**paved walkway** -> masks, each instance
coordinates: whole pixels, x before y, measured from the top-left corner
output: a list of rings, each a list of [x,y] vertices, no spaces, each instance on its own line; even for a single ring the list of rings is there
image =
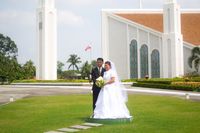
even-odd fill
[[[57,95],[77,94],[87,94],[91,93],[91,86],[51,86],[42,86],[36,85],[38,86],[30,85],[10,85],[6,86],[0,86],[0,104],[4,104],[7,103],[14,98],[14,100],[19,99],[26,97],[35,96]],[[177,97],[200,101],[200,93],[196,92],[178,91],[173,90],[153,89],[147,88],[135,87],[127,86],[127,90],[129,94],[143,94],[158,95],[177,96]]]
[[[53,131],[43,132],[46,133],[60,133],[73,132],[77,132],[88,129],[101,126],[104,124],[96,123],[84,123],[80,125],[75,125],[68,127],[61,128]]]

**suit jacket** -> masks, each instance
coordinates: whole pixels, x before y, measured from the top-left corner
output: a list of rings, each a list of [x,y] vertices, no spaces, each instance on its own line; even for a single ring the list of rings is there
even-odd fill
[[[94,68],[93,68],[91,73],[93,84],[92,90],[99,89],[101,89],[97,86],[96,86],[95,82],[97,81],[95,80],[101,76],[103,77],[105,71],[107,71],[103,68],[102,67],[101,73],[100,75],[97,67],[96,67]]]

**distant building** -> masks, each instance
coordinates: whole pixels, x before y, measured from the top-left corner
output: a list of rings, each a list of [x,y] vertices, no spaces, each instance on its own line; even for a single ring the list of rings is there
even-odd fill
[[[135,10],[102,10],[102,54],[105,60],[110,60],[114,62],[119,74],[122,79],[137,78],[143,78],[147,75],[152,78],[169,78],[182,76],[188,72],[192,71],[188,64],[188,59],[191,54],[191,49],[196,46],[200,46],[200,10],[180,10],[180,6],[176,2],[176,0],[165,0],[165,2],[162,10],[139,9]]]

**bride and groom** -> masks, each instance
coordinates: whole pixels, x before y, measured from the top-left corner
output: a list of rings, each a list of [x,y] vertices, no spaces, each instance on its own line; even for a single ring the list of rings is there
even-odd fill
[[[98,58],[97,61],[97,67],[93,68],[91,73],[93,84],[92,90],[93,92],[93,114],[92,118],[97,119],[110,119],[127,118],[131,118],[129,111],[127,108],[126,104],[127,100],[127,95],[125,89],[125,88],[121,83],[117,74],[117,72],[114,63],[113,63],[110,61],[106,61],[104,67],[103,66],[103,60],[102,58]],[[100,77],[101,76],[102,76],[105,82],[104,86],[101,88],[99,88],[96,84],[96,79]]]

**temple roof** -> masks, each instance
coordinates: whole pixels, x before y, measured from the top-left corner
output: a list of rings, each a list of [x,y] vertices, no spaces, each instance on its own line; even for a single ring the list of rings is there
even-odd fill
[[[182,12],[181,15],[181,28],[183,36],[183,40],[194,45],[200,45],[200,12]],[[139,12],[132,13],[128,12],[130,13],[121,12],[123,13],[116,12],[115,14],[121,17],[129,20],[143,25],[158,31],[163,32],[163,15],[160,11],[160,13],[137,13]]]

